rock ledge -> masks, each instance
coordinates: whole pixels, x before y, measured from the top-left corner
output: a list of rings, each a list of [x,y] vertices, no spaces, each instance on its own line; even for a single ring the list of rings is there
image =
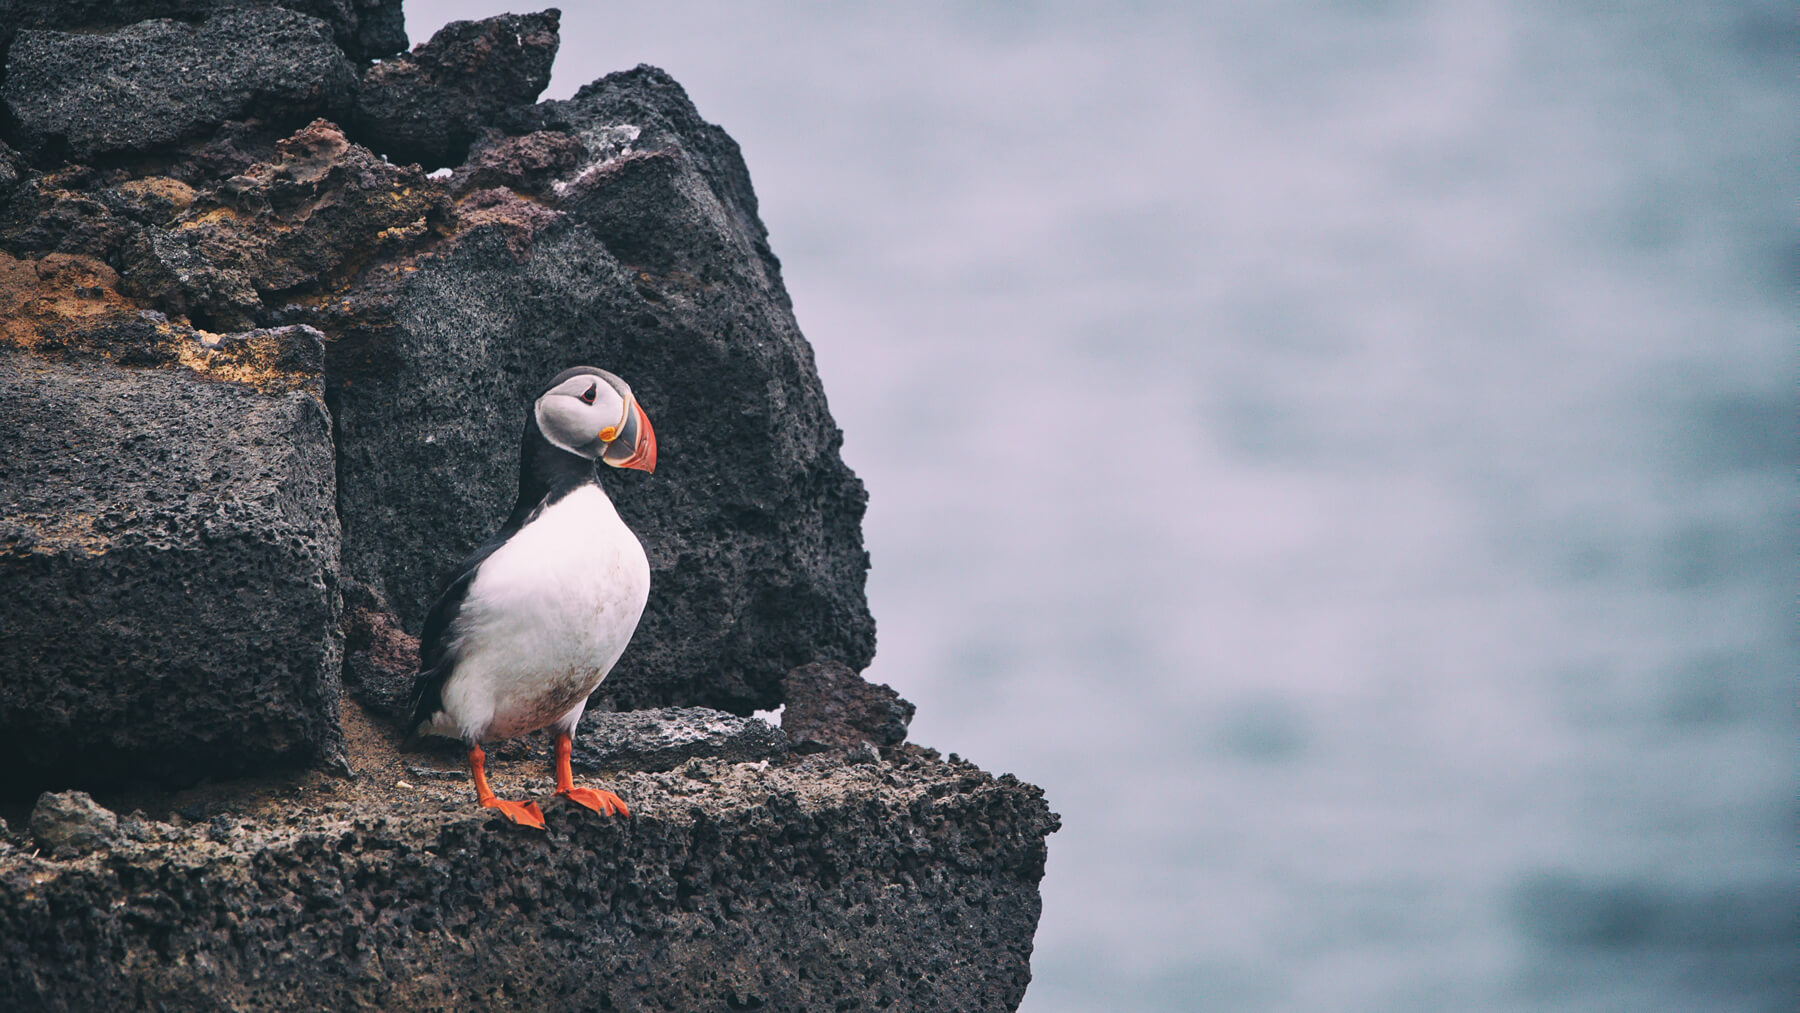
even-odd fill
[[[476,808],[465,778],[401,776],[390,766],[365,767],[359,780],[301,782],[245,806],[192,805],[163,822],[135,814],[120,818],[107,850],[61,861],[37,854],[23,838],[0,844],[0,1004],[9,1010],[358,1008],[475,1010],[1012,1009],[1027,986],[1047,834],[1058,825],[1037,788],[902,746],[877,763],[850,763],[823,755],[783,763],[692,760],[680,771],[582,778],[619,792],[633,806],[630,820],[607,819],[547,796],[547,832],[526,831]],[[494,765],[496,791],[514,798],[551,789],[543,756]]]

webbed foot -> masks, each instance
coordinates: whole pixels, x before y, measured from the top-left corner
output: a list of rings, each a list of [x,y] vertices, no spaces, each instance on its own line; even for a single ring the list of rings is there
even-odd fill
[[[480,803],[485,807],[497,809],[513,823],[545,830],[545,824],[542,812],[535,802],[528,801],[518,802],[489,797]]]
[[[556,794],[602,815],[617,815],[629,817],[631,812],[621,798],[612,792],[582,787],[571,787],[558,791]]]

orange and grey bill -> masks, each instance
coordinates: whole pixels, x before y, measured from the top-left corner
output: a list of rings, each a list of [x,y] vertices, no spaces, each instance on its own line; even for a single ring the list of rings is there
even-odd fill
[[[633,400],[629,408],[635,414],[636,428],[634,445],[630,456],[613,464],[616,468],[632,468],[653,473],[656,462],[657,451],[655,435],[649,419],[638,404]]]

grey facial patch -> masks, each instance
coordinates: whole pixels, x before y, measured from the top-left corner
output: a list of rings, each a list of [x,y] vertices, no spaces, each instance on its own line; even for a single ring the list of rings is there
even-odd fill
[[[624,399],[613,386],[610,375],[577,374],[564,380],[538,399],[534,409],[539,429],[546,439],[559,448],[591,459],[599,456],[606,446],[598,437],[603,429],[619,426],[619,419],[628,413]],[[585,397],[591,390],[593,398],[590,404]]]

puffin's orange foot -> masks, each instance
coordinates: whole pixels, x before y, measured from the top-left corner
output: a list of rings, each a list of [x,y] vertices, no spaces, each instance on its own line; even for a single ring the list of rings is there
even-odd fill
[[[603,815],[616,814],[629,817],[630,813],[628,808],[621,798],[612,792],[582,787],[573,787],[557,791],[558,795]]]
[[[493,798],[481,802],[484,807],[497,809],[514,823],[542,830],[545,826],[543,814],[535,802],[517,802]]]

